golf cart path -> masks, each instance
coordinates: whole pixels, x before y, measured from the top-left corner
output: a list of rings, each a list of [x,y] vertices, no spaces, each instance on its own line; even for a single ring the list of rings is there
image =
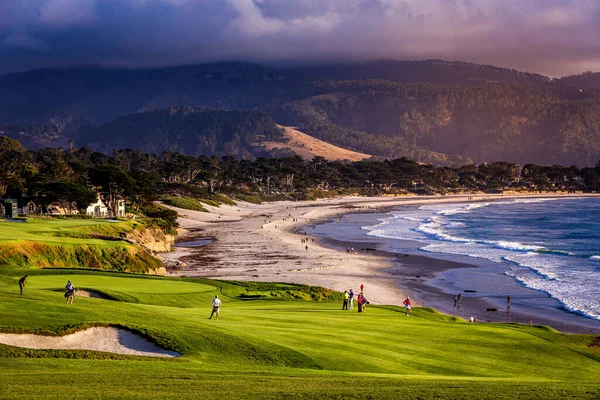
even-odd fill
[[[13,346],[34,349],[84,350],[96,351],[127,355],[154,357],[179,357],[179,353],[163,349],[157,346],[153,343],[137,335],[126,330],[112,327],[93,327],[88,329],[64,336],[51,336],[28,334],[0,333],[0,343]]]

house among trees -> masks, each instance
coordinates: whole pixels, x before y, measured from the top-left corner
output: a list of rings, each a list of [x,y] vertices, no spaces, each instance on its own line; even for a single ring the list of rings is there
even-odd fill
[[[41,207],[40,207],[33,201],[29,201],[24,205],[22,209],[22,213],[26,215],[34,214],[38,214],[41,213]]]
[[[113,204],[116,204],[116,211],[111,206],[104,203],[98,193],[97,201],[89,205],[86,209],[85,214],[96,218],[117,217],[125,217],[125,199],[119,199],[113,202]]]
[[[79,214],[76,202],[60,201],[54,201],[47,206],[47,210],[48,214],[53,215],[75,215]]]
[[[109,216],[109,210],[108,208],[101,199],[99,193],[96,202],[90,204],[86,209],[85,215],[92,216],[96,218],[104,218]]]

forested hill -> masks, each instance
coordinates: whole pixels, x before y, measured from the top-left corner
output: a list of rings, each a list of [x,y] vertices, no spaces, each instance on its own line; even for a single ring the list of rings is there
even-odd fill
[[[556,87],[565,88],[545,76],[508,69],[470,63],[435,60],[417,61],[401,61],[384,60],[365,63],[326,65],[312,67],[279,69],[247,63],[229,62],[154,69],[135,69],[88,67],[48,68],[8,74],[0,76],[0,124],[27,124],[33,122],[43,122],[52,117],[72,117],[77,122],[84,122],[96,125],[130,113],[173,106],[204,106],[239,109],[268,106],[313,95],[323,94],[322,88],[313,87],[312,83],[316,81],[329,81],[375,79],[402,82],[423,82],[453,85],[513,84],[541,90],[549,90]],[[574,88],[571,92],[564,94],[573,96],[580,92]]]
[[[76,141],[80,144],[109,153],[116,148],[129,148],[157,154],[167,151],[180,153],[193,156],[231,155],[239,159],[250,159],[254,157],[268,155],[261,145],[262,142],[284,142],[283,129],[276,125],[267,113],[252,111],[233,111],[217,110],[206,108],[176,107],[127,115],[97,127],[86,126],[81,128]]]
[[[522,87],[510,85],[456,86],[369,80],[359,81],[330,81],[321,83],[325,94],[289,102],[271,113],[277,122],[297,126],[304,132],[340,146],[390,158],[401,155],[436,164],[464,164],[464,157],[478,162],[500,160],[512,162],[533,162],[542,164],[593,165],[600,159],[600,102],[595,100],[568,101]],[[447,158],[432,157],[433,152],[456,156]]]
[[[488,65],[457,61],[433,60],[400,61],[394,60],[379,60],[362,63],[329,65],[295,70],[291,73],[303,79],[320,80],[352,80],[373,79],[404,82],[423,82],[454,85],[477,85],[493,83],[515,84],[535,88],[552,88],[553,80],[547,76]]]
[[[89,67],[40,69],[0,76],[0,123],[11,124],[25,124],[33,122],[42,122],[51,117],[72,117],[75,123],[88,123],[96,126],[128,114],[174,106],[208,106],[218,108],[247,109],[289,98],[290,94],[299,91],[287,82],[286,90],[282,90],[281,77],[273,69],[246,63],[219,63],[203,65],[154,69],[132,69]]]
[[[223,110],[248,110],[266,112],[277,124],[299,127],[301,131],[342,148],[386,158],[408,157],[423,162],[446,165],[500,160],[521,163],[594,165],[600,158],[600,94],[595,73],[557,79],[493,66],[435,60],[419,61],[397,61],[385,60],[358,64],[346,64],[284,69],[234,62],[155,69],[52,68],[0,76],[0,132],[38,148],[45,145],[63,145],[72,138],[77,146],[95,144],[95,148],[134,147],[148,151],[175,150],[193,154],[232,154],[239,158],[255,156],[255,151],[249,147],[253,135],[263,135],[260,131],[252,132],[246,121],[228,120],[225,124],[241,124],[240,130],[215,128],[205,111],[197,115],[162,110],[173,107],[210,107]],[[247,114],[245,118],[256,117],[260,114]]]
[[[582,74],[563,77],[558,82],[567,87],[572,87],[580,89],[581,91],[588,90],[600,90],[600,72],[593,73],[589,71]]]

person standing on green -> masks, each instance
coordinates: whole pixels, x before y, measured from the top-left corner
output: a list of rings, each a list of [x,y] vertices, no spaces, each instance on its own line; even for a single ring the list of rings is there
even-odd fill
[[[221,301],[218,297],[218,295],[215,295],[215,297],[212,302],[213,307],[210,318],[208,319],[212,319],[213,315],[216,315],[216,319],[217,321],[219,319],[219,315],[221,303]]]
[[[408,316],[411,312],[411,302],[410,297],[407,297],[403,303],[405,307],[405,316]]]
[[[24,275],[19,281],[20,293],[20,295],[23,295],[23,291],[26,284],[27,279],[28,275]]]
[[[348,305],[350,296],[349,295],[347,291],[344,292],[343,306],[342,310],[348,310]]]

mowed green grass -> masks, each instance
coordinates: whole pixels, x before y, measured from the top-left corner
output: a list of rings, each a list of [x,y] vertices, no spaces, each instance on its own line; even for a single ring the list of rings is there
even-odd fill
[[[125,326],[155,339],[159,344],[182,353],[182,358],[172,360],[148,359],[79,351],[44,351],[26,350],[0,345],[0,398],[63,398],[66,392],[81,398],[305,398],[459,398],[463,399],[568,398],[596,399],[600,397],[600,350],[589,346],[595,337],[566,335],[544,328],[510,325],[468,324],[426,309],[415,309],[413,316],[407,317],[396,307],[369,307],[366,314],[342,310],[339,302],[325,301],[319,302],[276,297],[294,287],[273,284],[262,294],[259,288],[207,280],[175,279],[101,272],[62,270],[32,270],[24,296],[18,296],[18,277],[26,270],[0,266],[0,331],[58,333],[96,324]],[[73,305],[66,305],[61,291],[69,278],[77,287],[97,290],[114,300],[77,297]],[[220,321],[208,320],[215,293],[224,301]],[[251,300],[240,295],[252,293]]]
[[[78,238],[70,237],[73,229],[114,224],[105,220],[83,219],[28,219],[23,222],[11,222],[0,219],[0,244],[18,241],[29,241],[56,244],[87,244],[106,245],[108,242],[98,239]]]
[[[147,226],[142,221],[114,221],[86,219],[68,219],[33,218],[18,222],[6,221],[0,218],[0,263],[23,267],[33,266],[44,268],[87,268],[134,272],[147,272],[162,267],[162,263],[141,248],[125,241],[117,239],[136,229],[144,230]],[[109,236],[114,240],[103,240]]]

